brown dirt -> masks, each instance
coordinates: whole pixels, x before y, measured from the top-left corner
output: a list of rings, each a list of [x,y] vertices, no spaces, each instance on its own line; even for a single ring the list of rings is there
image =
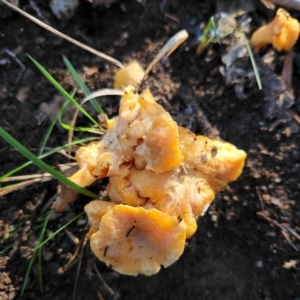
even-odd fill
[[[101,7],[94,9],[84,0],[73,19],[61,23],[51,14],[46,1],[36,1],[42,12],[51,25],[69,35],[124,62],[136,58],[146,67],[169,37],[184,27],[190,32],[190,39],[166,61],[158,64],[148,78],[145,84],[180,124],[188,127],[197,133],[217,136],[234,144],[248,153],[248,160],[242,176],[219,195],[205,216],[200,219],[197,233],[190,239],[183,255],[176,263],[152,277],[133,277],[118,275],[100,263],[96,262],[99,271],[115,293],[115,297],[110,296],[92,266],[94,259],[87,247],[82,258],[81,270],[76,284],[77,264],[64,271],[63,267],[75,253],[77,247],[63,231],[44,247],[42,256],[43,292],[39,290],[37,262],[33,267],[25,293],[21,298],[20,293],[33,246],[38,237],[38,231],[31,232],[30,228],[36,228],[43,208],[56,192],[57,183],[53,181],[34,185],[0,198],[0,228],[3,235],[8,226],[21,224],[20,229],[2,242],[1,249],[13,245],[0,257],[0,299],[71,299],[76,285],[76,299],[231,299],[283,299],[300,300],[300,268],[299,257],[300,241],[290,233],[283,235],[280,227],[256,215],[262,211],[270,218],[300,234],[300,210],[299,173],[300,161],[298,124],[293,121],[282,123],[264,118],[264,96],[255,86],[250,89],[248,100],[237,100],[233,87],[226,85],[220,70],[224,46],[211,45],[200,58],[195,55],[195,38],[199,24],[207,21],[214,12],[214,6],[196,1],[169,1],[162,12],[159,1],[149,1],[144,5],[129,0],[116,3],[109,8]],[[61,101],[57,92],[38,71],[27,57],[27,52],[51,72],[68,90],[72,90],[73,83],[66,71],[61,56],[66,55],[77,70],[82,73],[85,66],[98,68],[98,72],[86,79],[91,90],[111,86],[115,67],[44,30],[15,12],[8,16],[0,18],[0,49],[13,51],[26,68],[19,83],[15,84],[21,68],[12,57],[3,52],[0,58],[7,60],[0,65],[0,125],[32,151],[36,151],[45,132],[50,123],[50,117],[42,114],[40,106],[44,101],[53,111]],[[0,176],[25,160],[0,138]],[[81,211],[88,199],[81,197],[68,211],[49,222],[48,231],[54,231]],[[65,143],[67,134],[56,126],[47,146],[53,147]],[[67,228],[82,241],[86,231],[85,216]],[[117,98],[104,98],[100,101],[109,116],[115,115],[117,107]],[[45,160],[53,166],[68,160],[59,155]],[[299,260],[295,267],[287,269],[282,266],[292,260]],[[20,1],[21,7],[34,14],[27,1]],[[25,174],[36,172],[36,168],[32,166],[20,173]],[[298,71],[294,67],[293,79],[297,83]],[[299,104],[296,100],[295,113],[300,113]],[[300,51],[296,45],[296,65]],[[278,74],[281,60],[278,54]],[[85,119],[80,118],[79,122],[84,125]]]

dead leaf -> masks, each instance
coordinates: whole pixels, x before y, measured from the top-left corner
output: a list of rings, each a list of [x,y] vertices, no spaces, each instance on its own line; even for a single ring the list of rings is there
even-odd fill
[[[98,72],[98,68],[96,67],[90,67],[84,66],[83,68],[86,76],[88,77],[92,76]]]

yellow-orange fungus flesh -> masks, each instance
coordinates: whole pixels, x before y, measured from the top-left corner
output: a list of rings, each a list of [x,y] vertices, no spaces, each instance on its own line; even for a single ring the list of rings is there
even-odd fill
[[[99,178],[108,177],[106,190],[111,202],[95,200],[84,207],[91,227],[88,235],[93,252],[102,261],[121,273],[131,275],[143,274],[148,275],[156,274],[162,265],[166,267],[175,262],[183,252],[185,241],[195,233],[197,228],[197,219],[203,215],[217,193],[227,186],[229,182],[236,180],[241,173],[246,159],[246,153],[229,143],[199,135],[197,136],[189,130],[177,125],[168,112],[156,102],[149,90],[144,90],[140,95],[136,94],[133,87],[129,86],[125,90],[120,103],[119,115],[107,122],[107,131],[99,143],[92,143],[79,149],[76,156],[80,169],[69,178],[81,186],[87,186]]]
[[[274,19],[268,24],[261,27],[254,32],[251,37],[250,43],[253,48],[257,50],[271,43],[275,49],[279,51],[284,50],[288,50],[292,48],[295,44],[298,39],[299,35],[299,23],[297,19],[291,17],[289,13],[280,7],[277,12]]]
[[[92,250],[97,257],[111,267],[121,273],[129,275],[134,275],[143,274],[148,276],[155,274],[160,270],[161,266],[167,267],[173,263],[180,257],[183,252],[186,238],[186,224],[176,217],[172,217],[163,213],[156,209],[147,210],[141,207],[133,207],[125,205],[117,205],[102,217],[99,229],[96,233],[92,234],[90,243]]]

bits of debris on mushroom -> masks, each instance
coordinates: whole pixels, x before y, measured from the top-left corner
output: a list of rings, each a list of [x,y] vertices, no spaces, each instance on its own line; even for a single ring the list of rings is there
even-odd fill
[[[133,87],[129,86],[125,90],[120,103],[119,116],[108,121],[107,131],[100,143],[92,143],[79,149],[76,158],[81,169],[69,178],[81,186],[87,186],[99,178],[108,177],[109,181],[106,191],[112,202],[94,200],[85,207],[91,227],[89,234],[91,247],[95,255],[109,266],[123,274],[134,275],[141,274],[150,275],[156,274],[162,265],[166,267],[175,262],[182,254],[186,239],[191,237],[197,229],[197,219],[202,216],[219,191],[238,178],[242,171],[247,154],[232,144],[202,136],[197,136],[187,129],[178,126],[167,111],[156,102],[149,90],[144,90],[140,95],[136,94]]]

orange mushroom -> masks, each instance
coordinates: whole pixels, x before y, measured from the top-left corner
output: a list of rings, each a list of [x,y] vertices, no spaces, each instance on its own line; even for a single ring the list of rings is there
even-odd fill
[[[177,124],[165,110],[155,101],[150,92],[146,90],[140,95],[135,94],[133,86],[129,86],[125,90],[123,98],[121,100],[118,117],[108,122],[107,131],[102,140],[97,144],[93,143],[85,147],[80,148],[76,156],[80,170],[69,178],[81,186],[87,186],[96,180],[96,179],[120,174],[120,166],[125,163],[130,162],[134,162],[138,168],[145,168],[153,171],[159,173],[167,171],[179,165],[183,159],[179,145],[179,137]]]
[[[128,193],[130,196],[130,201],[135,207],[137,203],[142,206],[148,209],[155,208],[171,216],[181,216],[187,227],[187,238],[190,238],[195,232],[197,228],[196,219],[204,213],[206,209],[213,200],[216,193],[226,186],[229,182],[237,179],[243,168],[246,156],[245,152],[228,143],[216,140],[213,140],[203,136],[197,136],[188,130],[179,126],[179,131],[180,147],[184,156],[183,162],[177,167],[169,171],[158,174],[150,170],[143,169],[139,170],[134,166],[129,167],[127,174],[124,172],[119,175],[110,177],[107,192],[111,199],[115,203],[130,204],[128,200]]]
[[[117,89],[123,89],[130,85],[135,86],[137,86],[142,80],[144,78],[145,72],[141,65],[135,60],[131,62],[124,66],[124,69],[121,69],[116,73],[114,81],[114,88]]]
[[[99,259],[115,270],[123,274],[132,275],[144,274],[148,276],[155,274],[160,270],[161,266],[167,267],[174,263],[181,255],[184,249],[186,236],[186,227],[184,222],[179,218],[170,216],[161,212],[156,209],[147,210],[141,207],[133,207],[125,205],[116,205],[101,218],[99,230],[91,235],[90,245],[93,252]]]
[[[242,171],[246,157],[245,152],[228,143],[196,135],[187,129],[178,126],[168,113],[155,100],[148,89],[139,95],[134,93],[134,88],[130,86],[125,89],[120,105],[119,116],[108,121],[106,133],[101,141],[79,149],[76,158],[81,169],[69,178],[83,187],[97,179],[95,178],[110,177],[106,190],[112,202],[93,201],[85,207],[91,227],[89,233],[91,247],[96,256],[114,269],[124,274],[133,275],[142,274],[149,275],[156,274],[162,265],[166,267],[176,261],[183,252],[185,240],[193,235],[197,228],[197,218],[203,215],[217,193],[231,181],[236,180]]]
[[[280,7],[277,12],[274,19],[268,24],[261,27],[254,32],[250,40],[250,43],[253,48],[257,50],[271,43],[275,49],[279,51],[284,50],[288,50],[292,48],[295,44],[299,36],[299,23],[297,19],[291,17],[289,13]]]
[[[99,226],[102,218],[105,214],[115,206],[115,204],[111,202],[99,200],[94,200],[92,201],[86,205],[84,209],[88,217],[89,225],[91,226],[88,234],[86,235],[89,237],[95,232],[99,230]]]

